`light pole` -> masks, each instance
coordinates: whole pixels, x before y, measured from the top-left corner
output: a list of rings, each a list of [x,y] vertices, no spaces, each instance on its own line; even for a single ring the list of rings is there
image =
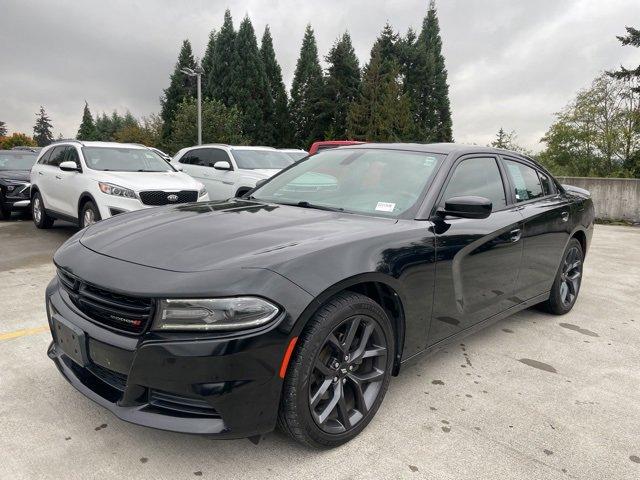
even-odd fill
[[[201,89],[201,77],[204,72],[201,66],[198,65],[195,69],[185,68],[181,69],[181,72],[191,77],[197,77],[197,119],[198,141],[198,145],[202,145],[202,122]]]

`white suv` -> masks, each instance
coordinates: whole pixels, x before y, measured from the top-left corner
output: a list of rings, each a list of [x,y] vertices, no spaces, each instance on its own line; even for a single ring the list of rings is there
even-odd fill
[[[285,153],[269,147],[232,146],[220,144],[208,144],[180,149],[172,160],[173,164],[182,168],[187,173],[204,184],[212,200],[219,200],[241,196],[255,187],[258,181],[269,178],[284,168],[294,163],[293,159]]]
[[[71,221],[83,228],[97,221],[122,213],[153,206],[209,200],[205,187],[188,175],[177,170],[148,148],[140,145],[105,142],[84,142],[71,140],[56,142],[42,150],[30,174],[32,187],[31,191],[33,220],[38,228],[50,228],[56,218]]]

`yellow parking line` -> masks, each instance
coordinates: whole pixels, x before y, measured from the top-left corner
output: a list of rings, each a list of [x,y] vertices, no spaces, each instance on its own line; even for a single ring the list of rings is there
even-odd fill
[[[0,341],[2,341],[21,337],[26,336],[37,334],[50,330],[49,329],[48,325],[42,325],[42,326],[24,329],[18,330],[11,332],[4,333],[0,333]]]

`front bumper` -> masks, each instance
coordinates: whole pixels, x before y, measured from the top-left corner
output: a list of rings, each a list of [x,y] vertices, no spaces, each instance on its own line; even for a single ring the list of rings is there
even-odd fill
[[[10,192],[7,188],[14,185],[6,186],[7,185],[0,186],[0,202],[4,208],[12,210],[21,210],[28,209],[31,203],[30,196],[30,185],[24,184],[19,186]]]
[[[104,194],[100,192],[98,199],[98,208],[100,212],[101,219],[106,219],[119,214],[150,208],[157,208],[156,206],[143,204],[141,200],[137,198],[118,197],[118,196]],[[206,194],[197,200],[199,202],[209,201],[209,196]]]
[[[116,333],[92,322],[74,307],[65,290],[59,286],[58,280],[54,278],[47,290],[47,300],[51,306],[49,318],[53,339],[47,353],[65,378],[84,395],[126,421],[141,425],[178,432],[213,435],[223,438],[241,438],[267,433],[275,427],[282,384],[278,371],[288,340],[288,334],[274,326],[257,334],[228,336],[223,338],[201,334],[147,332],[139,336]],[[56,330],[59,322],[71,326],[80,335],[85,358],[81,365],[64,351]]]

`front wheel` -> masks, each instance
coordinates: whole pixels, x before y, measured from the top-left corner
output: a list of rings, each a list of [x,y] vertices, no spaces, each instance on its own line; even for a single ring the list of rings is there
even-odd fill
[[[97,207],[92,201],[87,201],[83,206],[81,211],[80,220],[80,228],[85,228],[92,225],[97,222],[101,220],[101,216]]]
[[[354,438],[367,426],[379,408],[389,384],[394,356],[394,338],[390,321],[384,310],[372,299],[356,293],[344,292],[327,301],[309,322],[301,335],[284,383],[283,395],[279,415],[279,425],[285,432],[301,443],[314,448],[329,448],[338,446]]]
[[[573,307],[577,299],[581,285],[584,255],[580,242],[576,239],[572,238],[566,248],[564,254],[551,290],[549,299],[541,305],[543,308],[550,313],[561,315],[569,312]]]
[[[54,222],[54,219],[48,215],[47,215],[42,198],[39,192],[36,192],[32,199],[31,205],[32,215],[33,221],[37,228],[42,229],[46,229],[51,228]]]

